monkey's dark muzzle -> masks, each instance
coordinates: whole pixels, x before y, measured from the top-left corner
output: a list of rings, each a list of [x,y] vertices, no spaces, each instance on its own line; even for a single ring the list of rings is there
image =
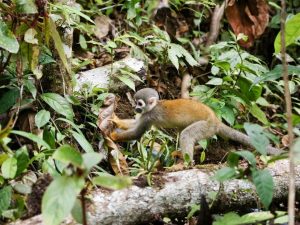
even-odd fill
[[[141,108],[137,107],[135,109],[136,114],[137,113],[142,113],[143,110]]]

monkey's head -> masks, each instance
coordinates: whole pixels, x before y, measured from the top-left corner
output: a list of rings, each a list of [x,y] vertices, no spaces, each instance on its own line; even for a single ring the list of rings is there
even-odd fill
[[[150,111],[155,107],[159,99],[159,95],[158,95],[157,91],[151,88],[145,88],[136,92],[135,96],[134,94],[135,103],[136,101],[135,111],[142,114]]]

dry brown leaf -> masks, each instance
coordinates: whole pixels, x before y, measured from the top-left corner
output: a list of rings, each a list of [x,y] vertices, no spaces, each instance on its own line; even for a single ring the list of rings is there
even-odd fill
[[[101,39],[107,36],[112,27],[112,22],[108,17],[104,15],[99,15],[101,16],[97,16],[94,21],[96,26],[95,31],[95,36],[99,39]]]
[[[264,0],[238,0],[240,1],[233,0],[229,0],[228,5],[225,11],[228,20],[233,30],[236,35],[242,33],[248,36],[248,40],[246,41],[240,40],[239,44],[247,49],[253,45],[255,39],[259,37],[264,31],[268,24],[269,19],[268,6],[267,2]]]
[[[282,143],[284,147],[288,147],[289,145],[289,136],[288,135],[284,135],[281,140]]]
[[[113,124],[111,120],[114,118],[114,112],[116,105],[115,99],[116,101],[115,95],[111,94],[109,94],[105,99],[102,107],[99,112],[97,123],[97,125],[101,131],[105,140],[104,143],[108,148],[109,154],[109,161],[112,168],[115,173],[115,174],[128,175],[129,173],[128,166],[125,158],[121,152],[118,147],[109,137],[109,135],[113,128]]]

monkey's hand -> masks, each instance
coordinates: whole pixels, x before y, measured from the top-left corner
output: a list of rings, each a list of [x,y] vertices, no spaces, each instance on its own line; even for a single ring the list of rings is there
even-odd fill
[[[112,141],[118,141],[119,139],[119,133],[122,131],[120,129],[116,129],[114,130],[110,133],[110,137]]]
[[[137,120],[131,119],[121,119],[116,116],[117,115],[112,115],[114,116],[109,120],[112,121],[115,125],[116,127],[121,129],[123,130],[127,130],[133,127],[136,121]]]

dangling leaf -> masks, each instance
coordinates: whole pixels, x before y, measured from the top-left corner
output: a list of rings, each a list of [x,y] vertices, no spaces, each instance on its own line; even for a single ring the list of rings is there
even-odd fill
[[[19,44],[16,38],[12,32],[9,29],[5,22],[1,21],[0,22],[0,47],[11,53],[17,53],[19,49]]]

